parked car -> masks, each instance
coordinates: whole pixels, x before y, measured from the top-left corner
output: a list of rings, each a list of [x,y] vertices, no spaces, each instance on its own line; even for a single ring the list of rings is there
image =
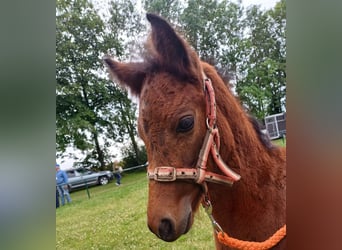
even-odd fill
[[[79,168],[77,169],[71,169],[64,171],[67,173],[68,177],[68,185],[69,191],[73,191],[73,190],[81,188],[85,188],[88,184],[88,186],[99,185],[104,185],[108,184],[109,181],[113,179],[113,173],[110,171],[106,171],[94,172],[83,168]]]

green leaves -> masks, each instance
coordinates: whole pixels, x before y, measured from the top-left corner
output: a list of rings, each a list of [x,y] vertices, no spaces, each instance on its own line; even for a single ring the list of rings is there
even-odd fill
[[[227,1],[216,1],[190,0],[184,8],[179,11],[179,18],[175,18],[183,28],[182,32],[203,60],[215,65],[218,70],[222,75],[224,79],[230,79],[232,83],[236,85],[236,90],[247,109],[254,115],[261,119],[267,115],[282,112],[285,107],[285,93],[286,89],[285,70],[286,57],[285,40],[286,16],[285,1],[278,2],[274,9],[263,11],[257,6],[250,6],[245,9],[240,2],[234,3]],[[164,6],[158,0],[159,6]]]
[[[63,1],[59,0],[57,4],[56,17],[56,76],[57,80],[56,95],[56,147],[59,154],[64,153],[69,146],[81,150],[85,156],[84,163],[94,164],[101,169],[108,163],[112,161],[113,155],[107,148],[113,146],[116,141],[122,141],[128,130],[135,135],[135,130],[131,131],[132,124],[127,125],[125,117],[135,115],[135,107],[131,105],[126,92],[118,88],[108,79],[101,59],[106,52],[113,50],[118,54],[122,54],[123,46],[119,36],[111,35],[119,33],[126,28],[124,21],[119,28],[108,33],[108,28],[114,28],[114,26],[106,26],[90,2],[86,0]]]
[[[102,18],[89,0],[58,0],[56,4],[56,76],[57,83],[56,92],[56,146],[59,155],[69,147],[74,147],[79,149],[100,167],[111,161],[114,156],[108,149],[113,147],[116,143],[125,143],[130,151],[124,156],[140,162],[142,158],[136,139],[136,105],[129,100],[128,93],[109,81],[101,59],[104,54],[110,54],[120,60],[136,60],[146,38],[145,14],[147,11],[161,14],[178,29],[191,44],[202,59],[214,65],[225,79],[230,80],[245,107],[254,115],[260,119],[267,115],[284,111],[286,102],[286,45],[285,41],[286,23],[286,5],[284,0],[279,1],[273,9],[264,11],[257,6],[244,8],[240,0],[234,3],[227,0],[205,0],[173,1],[166,0],[140,1],[146,12],[139,9],[136,1],[117,0],[109,2],[109,16]],[[108,9],[108,5],[96,6],[97,9]]]
[[[285,108],[286,96],[286,78],[285,69],[286,65],[285,30],[286,26],[285,5],[285,1],[282,0],[276,5],[274,10],[262,11],[258,6],[253,6],[247,9],[246,14],[245,22],[247,29],[247,36],[245,36],[242,48],[244,50],[243,63],[239,66],[240,76],[237,81],[237,92],[242,100],[245,104],[250,112],[260,119],[262,119],[267,115],[283,112]]]

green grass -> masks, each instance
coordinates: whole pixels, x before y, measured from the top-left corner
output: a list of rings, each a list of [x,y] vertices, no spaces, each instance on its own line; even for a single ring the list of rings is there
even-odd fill
[[[146,220],[147,198],[148,189],[147,184],[146,172],[142,171],[128,174],[124,174],[121,187],[117,187],[114,181],[104,186],[98,186],[90,188],[89,191],[91,197],[89,200],[86,190],[81,190],[71,193],[73,202],[57,209],[56,212],[56,249],[76,250],[101,249],[166,249],[176,250],[193,249],[214,249],[213,233],[210,221],[202,207],[196,215],[194,224],[191,229],[187,234],[180,237],[177,241],[171,243],[163,242],[148,230]],[[286,146],[286,140],[279,139],[271,142],[280,146]]]
[[[210,221],[202,208],[196,215],[194,224],[192,228],[187,234],[180,237],[177,241],[170,243],[164,242],[151,233],[147,227],[146,219],[147,199],[147,180],[145,172],[138,172],[123,175],[122,185],[118,188],[113,181],[107,185],[89,188],[91,198],[89,200],[85,189],[71,193],[72,203],[56,209],[56,249],[65,249],[69,250],[76,249],[82,250],[95,249],[171,249],[177,250],[192,249],[214,249],[213,233]]]
[[[286,139],[275,139],[277,140],[273,140],[272,143],[274,143],[274,144],[279,146],[286,147]]]

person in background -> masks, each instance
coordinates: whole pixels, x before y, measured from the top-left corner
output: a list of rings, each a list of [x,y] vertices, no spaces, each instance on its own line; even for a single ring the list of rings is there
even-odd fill
[[[61,205],[64,206],[65,202],[65,200],[64,195],[66,198],[68,203],[72,203],[70,202],[72,201],[69,193],[67,184],[68,182],[68,177],[65,171],[61,170],[59,164],[56,164],[56,184],[60,199],[61,199]]]
[[[118,165],[118,162],[115,161],[113,164],[113,169],[114,175],[116,179],[116,185],[119,186],[121,185],[121,178],[122,178],[121,174],[123,170],[121,166]]]

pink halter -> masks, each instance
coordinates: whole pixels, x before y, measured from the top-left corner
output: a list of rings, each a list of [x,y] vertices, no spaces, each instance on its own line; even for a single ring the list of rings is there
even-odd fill
[[[214,90],[210,79],[204,76],[204,89],[206,93],[206,106],[207,120],[206,118],[207,131],[202,146],[196,166],[196,168],[176,168],[169,166],[156,167],[153,171],[148,170],[147,174],[149,179],[161,182],[169,182],[179,180],[193,180],[199,184],[203,184],[203,182],[212,182],[222,184],[227,184],[231,185],[236,181],[238,181],[241,177],[226,165],[220,156],[219,151],[220,143],[219,132],[216,123],[216,106]],[[207,171],[207,162],[210,152],[216,164],[224,175]]]

